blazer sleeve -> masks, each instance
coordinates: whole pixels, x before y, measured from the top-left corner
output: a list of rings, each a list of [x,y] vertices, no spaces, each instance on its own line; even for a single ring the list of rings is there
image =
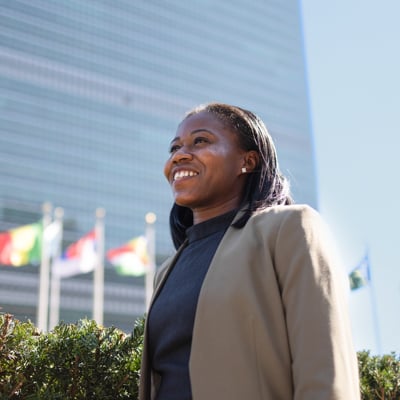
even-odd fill
[[[295,395],[294,400],[323,400],[327,399],[344,400],[360,399],[358,375],[357,356],[353,347],[347,304],[348,289],[346,287],[345,274],[339,262],[328,230],[318,213],[309,207],[305,206],[289,211],[283,218],[276,237],[275,250],[275,266],[285,313],[292,363],[292,370]]]

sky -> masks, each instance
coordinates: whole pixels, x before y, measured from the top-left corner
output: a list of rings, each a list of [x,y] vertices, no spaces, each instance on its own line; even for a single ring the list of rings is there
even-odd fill
[[[339,253],[348,271],[357,266],[368,250],[372,279],[370,285],[349,293],[349,305],[355,346],[357,350],[368,350],[373,354],[400,353],[400,208],[398,204],[400,197],[400,91],[400,0],[337,0],[329,2],[318,0],[300,0],[303,17],[304,42],[306,58],[312,125],[315,147],[320,212],[329,225],[336,241]]]

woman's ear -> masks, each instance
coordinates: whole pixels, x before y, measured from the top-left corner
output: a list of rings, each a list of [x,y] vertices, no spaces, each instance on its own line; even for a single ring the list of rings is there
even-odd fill
[[[246,168],[246,172],[252,172],[258,167],[259,163],[259,154],[257,151],[253,150],[249,151],[245,154],[243,169],[244,168]]]

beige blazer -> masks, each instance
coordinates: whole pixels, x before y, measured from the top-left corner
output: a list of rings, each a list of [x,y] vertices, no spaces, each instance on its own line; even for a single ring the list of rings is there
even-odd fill
[[[251,217],[243,229],[229,227],[216,252],[202,286],[196,312],[190,361],[190,375],[193,400],[355,400],[360,398],[356,352],[353,348],[347,306],[348,279],[338,262],[325,226],[318,214],[307,205],[274,206]],[[158,379],[149,370],[146,330],[145,336],[139,400],[154,399]],[[157,276],[154,296],[156,296],[174,263],[176,256],[166,261]]]

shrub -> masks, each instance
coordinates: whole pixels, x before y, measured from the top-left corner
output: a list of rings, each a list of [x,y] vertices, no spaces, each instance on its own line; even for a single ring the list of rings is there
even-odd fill
[[[396,400],[400,399],[400,358],[393,353],[381,356],[370,356],[369,351],[358,352],[358,362],[360,374],[360,387],[362,400]]]
[[[32,323],[21,323],[13,319],[11,315],[0,315],[0,399],[23,398],[17,397],[17,393],[20,393],[24,384],[28,378],[27,371],[30,368],[28,360],[35,348],[39,335]]]
[[[10,315],[0,315],[0,399],[41,399],[45,400],[66,399],[76,400],[85,399],[137,399],[139,378],[140,360],[142,350],[143,320],[137,319],[131,336],[113,327],[109,328],[99,327],[94,320],[82,320],[75,324],[60,324],[51,332],[39,334],[31,322],[24,323],[13,319]]]

